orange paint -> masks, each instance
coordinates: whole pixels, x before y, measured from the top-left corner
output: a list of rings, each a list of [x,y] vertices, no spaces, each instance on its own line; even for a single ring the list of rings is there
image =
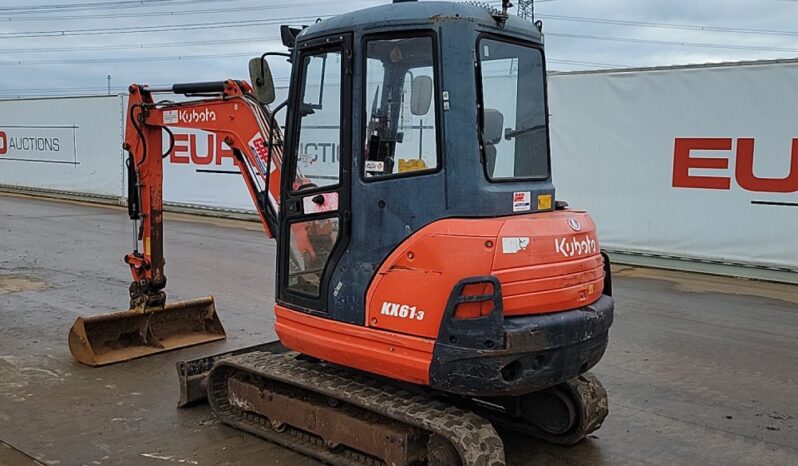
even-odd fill
[[[291,310],[279,305],[275,305],[275,329],[282,344],[288,348],[326,361],[396,379],[418,384],[429,385],[429,370],[434,344],[433,340],[392,333],[357,325],[339,322]]]
[[[505,315],[530,315],[570,310],[596,302],[603,290],[604,271],[594,224],[588,215],[581,211],[564,210],[490,219],[444,219],[427,226],[413,235],[394,251],[380,268],[366,296],[366,325],[389,331],[429,338],[437,338],[443,314],[452,289],[462,279],[475,276],[494,275],[501,283]],[[474,317],[490,312],[493,303],[459,305],[455,313],[460,318]],[[423,319],[410,318],[411,311],[402,316],[395,311],[397,305],[402,305],[418,313],[423,311]],[[487,286],[466,290],[467,294],[488,293]],[[580,229],[576,232],[570,223],[574,219]]]

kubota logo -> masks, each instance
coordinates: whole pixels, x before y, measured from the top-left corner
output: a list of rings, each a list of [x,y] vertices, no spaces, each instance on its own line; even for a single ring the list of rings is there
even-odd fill
[[[8,147],[8,141],[7,135],[4,131],[0,131],[0,155],[3,155],[7,153]]]
[[[192,123],[200,123],[216,121],[216,112],[205,108],[205,109],[198,111],[194,109],[190,111],[188,110],[167,110],[163,112],[163,124]]]
[[[179,111],[180,120],[186,123],[203,122],[207,122],[216,121],[216,116],[215,112],[210,110],[206,108],[202,111],[193,110],[191,111],[183,110]]]
[[[731,184],[731,176],[699,176],[690,174],[691,169],[727,170],[730,165],[729,153],[732,149],[734,138],[676,138],[674,150],[672,186],[676,188],[690,188],[730,190]],[[755,138],[737,138],[736,143],[736,152],[734,172],[735,181],[742,189],[753,192],[786,193],[798,193],[798,140],[793,138],[789,172],[784,178],[767,178],[759,177],[754,174],[754,152]],[[691,156],[691,151],[724,151],[727,153],[709,157]]]
[[[560,254],[564,257],[569,258],[575,256],[593,254],[598,253],[598,248],[596,240],[587,235],[581,240],[575,236],[570,238],[565,237],[554,240],[556,253]]]

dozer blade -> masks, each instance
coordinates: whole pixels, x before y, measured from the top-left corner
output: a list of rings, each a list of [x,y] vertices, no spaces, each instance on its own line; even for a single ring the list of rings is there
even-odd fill
[[[213,297],[208,297],[169,303],[162,309],[139,312],[131,310],[87,317],[78,317],[69,332],[69,348],[74,358],[81,363],[91,366],[101,366],[199,344],[225,339],[226,333],[216,312]]]

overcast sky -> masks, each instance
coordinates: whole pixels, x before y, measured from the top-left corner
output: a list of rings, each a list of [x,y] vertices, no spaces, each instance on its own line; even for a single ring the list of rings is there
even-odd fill
[[[247,58],[269,50],[283,50],[278,38],[280,24],[309,24],[313,19],[382,4],[391,0],[138,0],[0,0],[0,98],[21,96],[87,94],[105,93],[109,73],[113,92],[123,91],[131,81],[155,84],[247,77]],[[544,22],[549,69],[566,71],[615,67],[630,67],[798,57],[798,0],[540,0],[536,5],[536,17]],[[277,85],[287,85],[287,67],[276,67]]]

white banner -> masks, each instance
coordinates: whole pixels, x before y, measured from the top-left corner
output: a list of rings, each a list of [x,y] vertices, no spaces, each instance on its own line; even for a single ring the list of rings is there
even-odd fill
[[[603,246],[614,249],[798,269],[798,67],[798,61],[783,63],[689,68],[666,70],[554,75],[549,79],[553,170],[558,199],[566,200],[574,207],[587,209],[597,222]]]
[[[798,84],[798,60],[775,63],[552,75],[549,81],[553,171],[559,199],[568,200],[573,207],[587,209],[598,223],[602,244],[609,249],[796,269],[798,266]],[[0,184],[124,196],[121,136],[124,115],[120,97],[0,100]],[[165,161],[165,201],[209,207],[254,210],[229,148],[211,134],[195,131],[175,130],[175,150]],[[334,175],[340,155],[336,130],[320,123],[303,135],[301,171],[321,179]]]
[[[122,161],[121,157],[122,103],[120,96],[103,97],[0,100],[0,184],[18,186],[117,196],[122,194]]]
[[[221,139],[210,133],[199,131],[174,128],[175,144],[174,150],[164,161],[164,201],[219,208],[241,209],[254,211],[254,206],[241,175],[234,162],[233,152]],[[164,135],[164,144],[168,144],[168,136]]]

